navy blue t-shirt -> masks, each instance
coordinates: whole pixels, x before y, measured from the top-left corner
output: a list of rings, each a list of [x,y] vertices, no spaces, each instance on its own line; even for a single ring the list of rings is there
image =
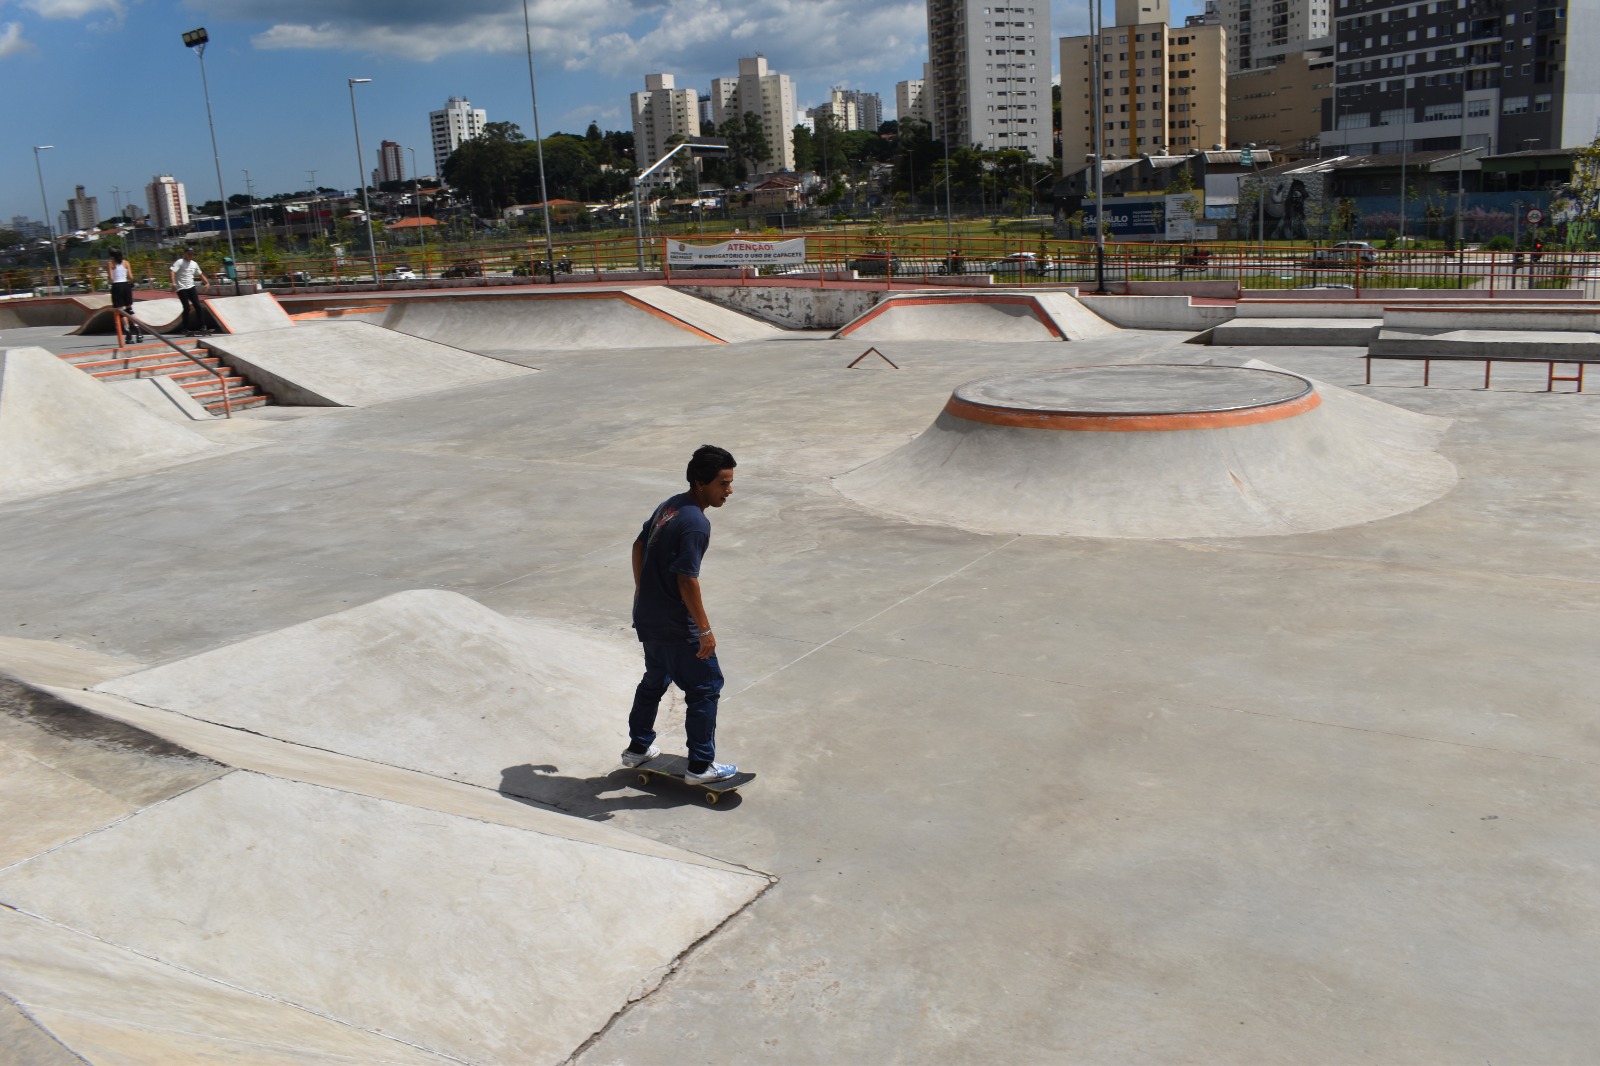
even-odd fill
[[[633,625],[641,641],[698,640],[700,635],[678,588],[678,575],[698,577],[702,558],[709,545],[710,524],[702,509],[686,493],[673,496],[659,505],[642,527],[640,536],[645,546],[638,591],[633,610]]]

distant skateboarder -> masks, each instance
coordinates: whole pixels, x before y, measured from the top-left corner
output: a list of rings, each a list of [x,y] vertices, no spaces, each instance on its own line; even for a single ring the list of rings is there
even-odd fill
[[[131,271],[120,250],[114,249],[110,252],[110,262],[105,270],[110,284],[111,306],[127,313],[128,317],[124,322],[123,328],[126,339],[132,342],[140,341],[142,337],[138,324],[132,317],[134,287]]]
[[[685,472],[690,489],[661,503],[644,524],[631,549],[635,589],[632,622],[644,649],[645,667],[629,717],[630,746],[621,754],[625,766],[636,767],[659,755],[654,727],[659,703],[670,682],[685,692],[688,768],[683,780],[694,785],[735,777],[738,767],[714,762],[716,714],[724,679],[715,655],[716,642],[701,596],[698,572],[711,535],[706,509],[722,506],[732,493],[735,460],[727,450],[706,444],[695,451]]]
[[[203,312],[196,287],[196,280],[209,285],[209,280],[193,257],[192,249],[186,247],[178,260],[174,261],[170,268],[174,288],[182,306],[182,327],[186,335],[192,335],[204,325]]]

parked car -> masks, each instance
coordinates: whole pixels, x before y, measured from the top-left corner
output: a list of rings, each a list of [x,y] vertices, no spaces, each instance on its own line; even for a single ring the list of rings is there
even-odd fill
[[[862,275],[893,275],[900,272],[899,258],[887,252],[867,252],[847,262],[847,268],[853,270]]]
[[[476,278],[485,276],[481,262],[474,260],[461,260],[453,263],[443,272],[442,277],[447,278]]]
[[[384,274],[385,280],[412,280],[416,278],[416,274],[408,265],[402,264],[397,264]]]
[[[312,277],[309,272],[301,271],[295,271],[278,275],[268,282],[268,286],[304,286],[312,283]]]

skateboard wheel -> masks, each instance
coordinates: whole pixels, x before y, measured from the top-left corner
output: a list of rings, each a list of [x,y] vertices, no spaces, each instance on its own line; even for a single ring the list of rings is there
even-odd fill
[[[638,776],[638,782],[642,785],[648,785],[650,782],[650,775],[646,773],[640,773]]]
[[[706,791],[704,795],[705,802],[712,805],[716,805],[719,801],[719,796],[716,792]]]

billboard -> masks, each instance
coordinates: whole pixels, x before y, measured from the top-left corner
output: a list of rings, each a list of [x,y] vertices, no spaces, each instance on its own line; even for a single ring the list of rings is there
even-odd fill
[[[1104,201],[1106,212],[1106,233],[1109,238],[1148,236],[1171,240],[1195,239],[1202,236],[1189,209],[1191,199],[1204,200],[1198,192],[1175,195],[1131,197],[1107,197]],[[1094,233],[1098,223],[1095,200],[1085,200],[1083,228],[1086,233]]]
[[[667,242],[667,261],[670,266],[738,266],[783,264],[799,266],[805,263],[805,238],[775,241],[758,240],[733,240],[714,245],[693,245],[670,238]]]

